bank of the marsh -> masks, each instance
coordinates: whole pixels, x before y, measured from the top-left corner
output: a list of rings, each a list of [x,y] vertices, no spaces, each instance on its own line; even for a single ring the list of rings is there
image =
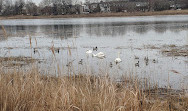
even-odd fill
[[[31,16],[22,15],[10,16],[0,16],[0,19],[40,19],[55,18],[79,18],[94,17],[119,17],[134,16],[148,16],[163,15],[186,15],[188,14],[188,10],[165,10],[167,11],[162,11],[146,12],[129,12],[123,13],[125,12],[113,13],[102,13],[86,14],[80,14],[64,15],[49,15]]]

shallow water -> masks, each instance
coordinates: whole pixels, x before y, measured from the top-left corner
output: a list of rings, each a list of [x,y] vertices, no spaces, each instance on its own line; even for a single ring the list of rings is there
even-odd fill
[[[58,64],[60,70],[65,73],[71,69],[72,72],[87,72],[92,73],[96,72],[100,74],[105,74],[107,73],[115,78],[125,74],[129,75],[132,74],[137,75],[141,78],[147,78],[154,82],[158,83],[159,86],[166,86],[170,84],[172,88],[188,88],[188,60],[187,56],[167,56],[162,53],[163,47],[173,45],[177,47],[185,47],[187,52],[188,38],[188,15],[175,15],[171,16],[155,16],[133,17],[118,17],[96,18],[83,18],[49,19],[38,19],[32,20],[28,19],[14,20],[2,20],[1,23],[5,28],[8,36],[8,38],[4,37],[3,30],[0,30],[0,57],[17,57],[21,56],[30,57],[43,60],[39,64],[42,70],[50,71],[56,69]],[[105,59],[93,58],[91,55],[87,56],[85,51],[97,46],[99,50],[92,53],[103,52],[107,55]],[[119,51],[122,62],[116,65],[113,60],[118,56]],[[59,53],[55,50],[55,58],[50,48],[52,46],[56,49],[60,49]],[[148,65],[146,65],[144,58],[149,57]],[[83,58],[83,64],[77,64]],[[139,67],[134,66],[139,60]],[[32,44],[30,47],[30,42],[29,37],[31,37]],[[70,67],[66,67],[68,63],[72,63]],[[140,59],[135,59],[136,55]],[[112,67],[110,67],[110,62],[112,62]],[[34,53],[34,48],[36,49],[35,54]],[[151,48],[156,47],[158,48]]]

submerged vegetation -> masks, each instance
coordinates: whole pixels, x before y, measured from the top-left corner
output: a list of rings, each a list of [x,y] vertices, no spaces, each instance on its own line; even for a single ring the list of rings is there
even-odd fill
[[[28,65],[37,61],[39,61],[39,60],[31,58],[32,57],[0,57],[0,65],[4,66],[5,67],[11,67],[20,66],[18,67]]]
[[[75,111],[79,110],[84,111],[102,111],[106,110],[111,111],[128,111],[133,110],[140,111],[144,110],[151,111],[168,111],[173,110],[180,111],[185,111],[188,107],[188,98],[183,95],[184,94],[175,95],[167,89],[157,89],[159,88],[151,89],[144,89],[140,87],[141,85],[137,78],[122,77],[123,82],[116,82],[111,79],[107,76],[100,76],[86,75],[82,74],[71,76],[49,76],[52,74],[45,74],[39,71],[36,67],[27,71],[16,71],[5,72],[2,70],[0,70],[0,95],[0,111],[18,111],[22,110],[27,111],[47,111],[54,110],[52,111],[64,110]],[[161,99],[160,91],[167,92]]]
[[[187,57],[188,55],[188,45],[181,46],[177,46],[173,44],[169,45],[158,46],[150,45],[144,46],[144,48],[149,49],[154,49],[161,50],[162,54],[168,56],[178,56]]]

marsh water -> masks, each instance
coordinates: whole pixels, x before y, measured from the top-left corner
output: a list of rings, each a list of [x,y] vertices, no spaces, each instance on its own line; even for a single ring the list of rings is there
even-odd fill
[[[37,65],[40,69],[47,72],[54,71],[60,71],[65,74],[69,73],[71,74],[75,73],[108,74],[112,77],[117,78],[123,75],[135,75],[142,79],[146,78],[154,82],[163,87],[169,85],[173,88],[184,89],[188,89],[188,59],[187,55],[188,47],[188,15],[175,15],[171,16],[154,16],[132,17],[118,17],[96,18],[82,18],[48,19],[21,19],[1,20],[1,24],[4,26],[5,30],[0,29],[0,57],[31,57],[38,60]],[[86,54],[86,50],[93,50],[93,47],[97,47],[97,51],[94,50],[93,53],[104,52],[107,57],[103,59],[99,59]],[[184,55],[175,55],[172,53],[162,53],[171,51],[173,50],[180,50],[184,51]],[[118,55],[118,51],[122,62],[116,65],[114,61]],[[139,66],[135,65],[139,60]],[[148,61],[144,60],[147,56]],[[78,62],[83,59],[82,63]],[[31,65],[29,63],[26,67]],[[53,53],[52,47],[54,51]]]

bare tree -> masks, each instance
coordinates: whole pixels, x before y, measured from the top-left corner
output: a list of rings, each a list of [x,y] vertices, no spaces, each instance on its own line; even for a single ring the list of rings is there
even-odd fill
[[[26,4],[26,13],[29,15],[37,15],[37,11],[38,7],[37,6],[34,2],[30,1],[29,0]]]
[[[0,0],[0,14],[2,14],[3,2],[3,0]]]
[[[167,0],[154,0],[153,8],[155,11],[168,10],[170,7],[169,1]]]
[[[12,15],[13,13],[13,9],[14,11],[13,6],[12,0],[3,0],[2,3],[2,11],[1,9],[2,15],[6,15],[4,16],[8,15]]]

